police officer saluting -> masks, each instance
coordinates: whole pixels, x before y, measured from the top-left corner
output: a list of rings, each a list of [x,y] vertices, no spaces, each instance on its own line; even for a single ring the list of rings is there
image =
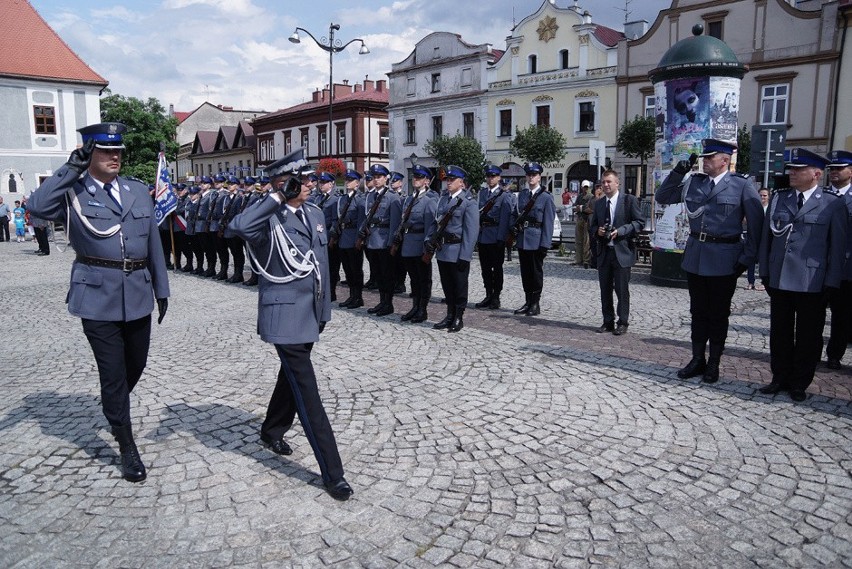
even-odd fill
[[[475,308],[499,309],[501,304],[500,297],[504,282],[503,267],[505,256],[505,250],[512,213],[514,207],[512,195],[500,185],[502,169],[497,166],[489,164],[485,169],[487,188],[480,191],[478,197],[480,230],[478,240],[478,250],[482,277],[486,293],[485,299],[475,304]]]
[[[297,176],[289,177],[303,163],[304,148],[300,149],[267,166],[266,172],[272,179],[275,190],[234,218],[231,223],[232,231],[247,241],[260,275],[258,302],[258,332],[264,341],[274,344],[281,362],[277,383],[268,407],[266,418],[261,428],[261,441],[277,454],[288,455],[293,451],[282,437],[290,428],[297,412],[318,463],[326,491],[335,499],[346,500],[354,493],[346,480],[333,432],[319,395],[315,373],[310,358],[312,348],[331,316],[326,251],[328,236],[322,211],[307,202],[311,188],[301,183]]]
[[[831,312],[831,319],[830,336],[826,350],[828,368],[837,370],[842,368],[841,361],[846,350],[848,342],[852,341],[852,321],[852,264],[850,257],[852,248],[847,247],[847,254],[846,267],[840,288],[829,297],[829,305]],[[829,162],[827,167],[831,191],[844,199],[848,207],[852,202],[852,193],[850,193],[850,181],[852,181],[852,152],[844,151],[832,151],[827,157]],[[852,216],[852,207],[848,212]]]
[[[69,312],[82,319],[83,330],[91,346],[99,370],[102,408],[120,448],[123,478],[133,483],[146,479],[146,471],[133,439],[130,410],[130,394],[139,380],[147,362],[151,329],[151,315],[156,297],[160,323],[167,312],[169,289],[166,265],[152,204],[145,185],[137,180],[119,177],[125,125],[118,123],[102,123],[80,128],[84,146],[73,151],[67,163],[34,192],[28,202],[28,208],[35,216],[64,223],[77,258],[72,266],[71,283],[67,299]]]
[[[692,360],[676,374],[681,380],[702,374],[702,382],[711,383],[718,381],[720,361],[727,335],[731,303],[738,277],[755,261],[763,220],[763,209],[757,192],[746,178],[729,170],[732,155],[737,148],[733,143],[706,138],[703,142],[703,173],[694,173],[685,188],[682,180],[699,157],[695,154],[677,163],[655,194],[656,203],[669,204],[684,202],[690,225],[690,233],[683,256],[682,267],[686,273],[690,299]],[[746,240],[742,240],[742,223],[745,218],[748,229]],[[705,351],[709,342],[709,360],[705,358]]]
[[[479,229],[479,211],[474,200],[467,192],[465,186],[466,172],[458,166],[450,165],[445,168],[446,194],[439,198],[435,217],[427,232],[427,240],[424,246],[426,253],[430,254],[434,253],[438,260],[438,269],[447,306],[447,314],[444,319],[434,325],[434,329],[446,329],[450,332],[459,332],[463,327],[463,315],[467,305],[470,264]]]
[[[839,287],[843,274],[847,242],[847,212],[844,200],[819,185],[827,161],[821,156],[802,148],[793,148],[787,168],[792,189],[779,190],[770,199],[760,245],[760,277],[770,297],[770,353],[772,382],[759,391],[771,395],[787,389],[793,401],[804,401],[822,352],[827,297]]]
[[[545,256],[551,245],[555,215],[555,208],[552,197],[540,185],[543,168],[539,163],[528,163],[523,166],[527,176],[527,187],[519,193],[516,209],[512,218],[512,233],[516,238],[522,283],[525,294],[525,303],[513,313],[522,315],[533,316],[540,314],[539,304],[543,286],[543,265]]]

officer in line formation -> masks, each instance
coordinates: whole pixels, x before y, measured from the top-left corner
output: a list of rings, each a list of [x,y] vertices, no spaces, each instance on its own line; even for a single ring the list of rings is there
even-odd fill
[[[655,198],[659,203],[685,203],[691,231],[684,253],[682,265],[687,274],[690,296],[692,360],[677,373],[681,379],[701,375],[704,382],[712,383],[718,380],[718,365],[726,338],[731,299],[737,278],[757,259],[761,281],[770,297],[770,353],[772,382],[758,390],[766,395],[787,391],[793,401],[804,401],[822,352],[825,319],[828,300],[839,295],[840,286],[852,286],[852,242],[848,230],[852,215],[852,199],[848,191],[841,197],[835,188],[821,186],[822,171],[830,164],[830,176],[840,184],[852,162],[852,154],[841,151],[832,152],[827,159],[806,149],[793,148],[786,167],[790,177],[790,188],[777,189],[771,197],[765,214],[753,186],[742,176],[728,171],[735,144],[706,138],[703,142],[703,173],[694,173],[684,181],[698,157],[678,163],[656,193]],[[840,322],[842,327],[852,318],[847,305],[831,318]],[[748,228],[745,240],[740,236],[744,219]],[[844,332],[843,345],[850,340],[847,327]],[[705,350],[709,342],[709,359],[705,359]],[[841,171],[841,176],[831,174],[835,170]]]
[[[832,315],[829,340],[826,348],[827,366],[831,369],[838,370],[842,367],[840,362],[845,353],[849,339],[852,338],[852,275],[852,262],[847,261],[843,279],[840,286],[829,298],[829,307]],[[849,207],[852,202],[852,196],[849,191],[852,180],[852,152],[844,151],[832,151],[827,157],[829,162],[827,166],[830,190],[844,199]],[[852,254],[852,246],[847,246],[847,255]],[[852,230],[848,230],[848,238],[852,243]],[[852,209],[847,213],[852,217]]]
[[[516,207],[513,194],[501,183],[501,169],[494,165],[489,165],[485,168],[486,186],[478,195],[480,229],[477,243],[482,277],[486,295],[483,300],[475,304],[475,308],[499,309],[501,305],[500,297],[504,283],[503,265],[505,260],[506,242],[509,232],[512,215]]]

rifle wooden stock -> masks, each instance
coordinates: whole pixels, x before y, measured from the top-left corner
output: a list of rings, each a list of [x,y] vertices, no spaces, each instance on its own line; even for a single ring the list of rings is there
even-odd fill
[[[364,241],[370,236],[370,224],[381,202],[387,191],[387,187],[385,187],[379,192],[377,192],[377,196],[370,210],[364,223],[364,237],[359,236],[356,240],[355,244],[355,248],[357,251],[361,251],[364,245]]]
[[[462,196],[456,198],[456,203],[449,208],[442,217],[437,226],[433,238],[428,240],[426,243],[425,251],[421,258],[424,263],[430,263],[436,251],[440,250],[443,244],[443,234],[456,209],[462,204]]]
[[[412,211],[413,207],[420,196],[412,199],[403,215],[401,222],[394,234],[390,251],[390,256],[396,256],[403,242],[405,233],[404,232]]]
[[[531,210],[539,196],[546,192],[542,189],[540,189],[533,198],[529,200],[520,216],[518,218],[515,223],[510,229],[509,234],[506,239],[506,246],[510,248],[514,245],[517,236],[520,232],[523,223],[527,221],[527,218]]]
[[[346,217],[351,205],[355,201],[356,193],[354,193],[350,198],[347,191],[347,202],[342,213],[338,217],[337,223],[335,224],[334,231],[335,236],[330,237],[328,246],[331,250],[336,246],[339,238],[342,232],[342,224]]]

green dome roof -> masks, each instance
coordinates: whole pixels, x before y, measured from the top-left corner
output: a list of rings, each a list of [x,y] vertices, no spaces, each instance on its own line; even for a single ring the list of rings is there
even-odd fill
[[[673,45],[662,57],[657,67],[649,72],[649,77],[653,83],[664,80],[682,77],[705,76],[726,76],[742,78],[746,70],[745,66],[739,62],[736,56],[729,46],[715,37],[703,35],[703,26],[699,24],[692,28],[693,37],[682,40]]]

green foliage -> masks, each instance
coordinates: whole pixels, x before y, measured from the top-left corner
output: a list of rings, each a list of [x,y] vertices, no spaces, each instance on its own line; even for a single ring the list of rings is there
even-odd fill
[[[161,143],[165,143],[166,159],[175,159],[179,146],[175,139],[177,120],[167,115],[166,110],[156,98],[149,98],[146,102],[136,98],[113,94],[107,90],[101,100],[101,120],[105,122],[120,122],[128,126],[128,131],[124,136],[125,149],[122,160],[122,175],[135,177],[152,184],[156,176],[157,164]]]
[[[567,141],[561,132],[548,126],[532,125],[523,130],[517,129],[515,135],[510,143],[510,150],[513,155],[517,156],[524,162],[550,163],[560,161],[564,156],[564,151]]]
[[[456,165],[464,169],[468,174],[467,183],[470,188],[478,189],[484,181],[485,156],[479,141],[458,134],[452,137],[442,136],[427,142],[423,149],[441,166]]]
[[[619,130],[616,142],[616,146],[617,150],[627,157],[640,159],[640,163],[643,167],[645,162],[655,153],[655,130],[656,126],[654,117],[647,117],[636,115],[633,119],[624,123]]]
[[[736,172],[746,175],[750,175],[751,141],[751,131],[745,123],[737,130],[737,155]]]

